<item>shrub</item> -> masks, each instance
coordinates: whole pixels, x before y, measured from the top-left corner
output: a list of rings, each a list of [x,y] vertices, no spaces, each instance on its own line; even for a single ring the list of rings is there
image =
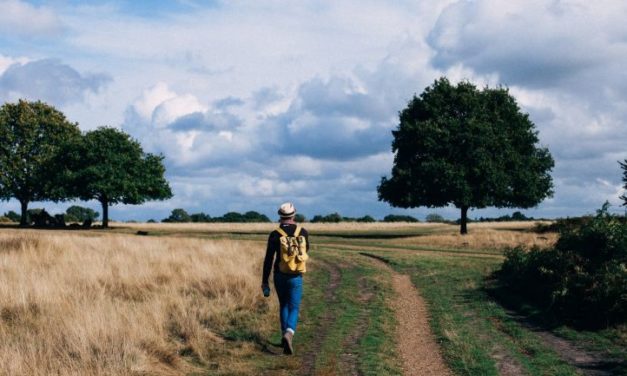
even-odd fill
[[[338,223],[343,221],[344,219],[340,214],[336,213],[332,213],[325,216],[317,215],[312,218],[311,222],[314,223],[322,222],[325,223]]]
[[[12,222],[14,222],[19,223],[21,219],[21,215],[12,210],[7,212],[3,215],[3,216],[7,218]]]
[[[434,223],[437,222],[445,222],[444,218],[440,215],[436,213],[431,213],[426,216],[426,222]]]
[[[190,215],[191,220],[192,222],[201,223],[211,222],[213,220],[212,219],[209,215],[202,212],[198,213],[195,213]]]
[[[376,219],[369,215],[366,215],[362,217],[356,219],[356,222],[365,223],[372,223],[376,222]]]
[[[554,232],[563,233],[569,231],[575,230],[590,222],[594,217],[589,215],[588,216],[574,217],[560,218],[553,222],[549,224],[538,223],[535,227],[533,232],[540,233]]]
[[[172,222],[176,223],[181,222],[191,222],[191,219],[192,220],[190,216],[184,209],[180,208],[175,208],[177,209],[173,209],[169,217],[162,220],[162,222]]]
[[[406,215],[391,215],[384,216],[383,221],[386,222],[419,222],[419,220],[412,216]]]
[[[565,226],[560,229],[560,237],[553,248],[545,250],[535,248],[528,251],[521,248],[515,248],[507,251],[505,260],[497,276],[506,286],[529,299],[541,307],[549,310],[568,321],[588,327],[604,327],[610,324],[627,321],[627,225],[619,218],[608,213],[608,203],[595,216],[577,226]]]
[[[99,213],[89,208],[74,205],[69,207],[66,211],[65,217],[65,221],[70,222],[84,222],[88,220],[93,221],[99,217]]]

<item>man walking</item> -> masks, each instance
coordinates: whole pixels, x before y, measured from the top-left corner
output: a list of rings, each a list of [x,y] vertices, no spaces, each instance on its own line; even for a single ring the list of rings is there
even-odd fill
[[[290,355],[294,353],[292,341],[296,329],[303,288],[303,274],[305,270],[305,263],[308,258],[309,245],[308,232],[294,221],[296,211],[292,203],[287,202],[281,205],[278,211],[280,218],[280,223],[278,228],[270,233],[263,267],[262,286],[265,297],[269,296],[269,285],[268,281],[270,273],[274,268],[274,283],[280,306],[280,320],[284,353]]]

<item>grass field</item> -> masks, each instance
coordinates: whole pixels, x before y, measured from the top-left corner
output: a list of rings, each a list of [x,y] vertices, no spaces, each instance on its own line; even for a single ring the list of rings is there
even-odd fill
[[[264,299],[259,290],[261,266],[267,234],[275,224],[119,224],[109,231],[54,231],[2,229],[0,235],[0,374],[17,375],[71,374],[76,375],[256,375],[401,375],[403,370],[396,351],[395,316],[390,303],[393,296],[391,273],[408,274],[428,304],[431,325],[449,368],[457,375],[577,375],[584,369],[571,356],[586,354],[601,362],[599,369],[606,374],[624,374],[627,351],[627,330],[623,326],[598,332],[579,331],[563,326],[544,328],[532,327],[520,316],[532,315],[525,311],[514,312],[499,305],[490,290],[488,275],[502,262],[502,247],[510,245],[549,245],[556,237],[532,233],[533,223],[470,224],[470,236],[458,237],[456,226],[437,224],[306,224],[313,244],[310,271],[306,276],[302,315],[295,339],[296,357],[280,356],[276,297]],[[373,255],[388,262],[392,268],[384,267],[382,262],[366,255]],[[572,347],[556,346],[556,337]],[[148,236],[135,236],[137,230],[147,231]]]

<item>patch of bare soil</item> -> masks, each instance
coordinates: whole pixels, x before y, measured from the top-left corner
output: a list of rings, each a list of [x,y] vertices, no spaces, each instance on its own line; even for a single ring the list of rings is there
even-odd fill
[[[513,376],[524,375],[525,373],[521,364],[512,356],[505,349],[498,345],[496,345],[492,350],[491,356],[495,360],[499,376]]]
[[[302,356],[301,375],[311,375],[314,369],[317,355],[320,351],[322,345],[327,334],[327,328],[331,326],[334,318],[331,310],[327,310],[324,315],[320,320],[318,326],[319,330],[308,352]],[[324,299],[329,305],[333,305],[337,300],[336,291],[341,282],[341,274],[337,266],[332,265],[329,263],[324,263],[320,262],[321,266],[330,272],[329,284],[326,288]]]
[[[564,338],[560,337],[528,320],[527,318],[516,313],[508,310],[508,315],[523,326],[532,331],[543,341],[543,343],[557,353],[565,361],[576,368],[582,374],[588,376],[609,376],[617,374],[613,370],[619,368],[622,364],[621,360],[613,359],[603,352],[589,351],[578,346],[574,343]]]
[[[576,368],[584,375],[595,376],[610,376],[615,374],[612,370],[621,364],[619,360],[609,359],[602,353],[588,351],[580,348],[571,342],[552,333],[535,327],[530,328],[541,338],[544,343],[562,357],[563,359]],[[528,326],[531,324],[524,324]]]

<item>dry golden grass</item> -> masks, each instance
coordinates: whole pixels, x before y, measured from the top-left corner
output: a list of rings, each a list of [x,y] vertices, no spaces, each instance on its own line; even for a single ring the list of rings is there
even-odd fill
[[[533,223],[522,223],[517,225],[514,223],[504,224],[506,223],[486,223],[474,224],[469,224],[469,233],[462,236],[458,232],[430,234],[422,236],[394,239],[393,243],[399,245],[419,245],[438,246],[456,248],[489,249],[503,249],[508,247],[523,246],[529,248],[536,246],[544,248],[553,245],[559,236],[555,233],[539,234],[533,232],[521,231],[528,227],[532,227]]]
[[[193,239],[144,238],[121,235],[90,236],[62,233],[4,231],[0,236],[0,375],[175,375],[188,373],[198,366],[208,366],[218,372],[226,367],[233,372],[246,372],[245,355],[254,350],[252,344],[244,342],[235,347],[223,339],[224,333],[243,328],[264,337],[275,325],[276,299],[263,299],[259,292],[262,251],[258,243]]]

